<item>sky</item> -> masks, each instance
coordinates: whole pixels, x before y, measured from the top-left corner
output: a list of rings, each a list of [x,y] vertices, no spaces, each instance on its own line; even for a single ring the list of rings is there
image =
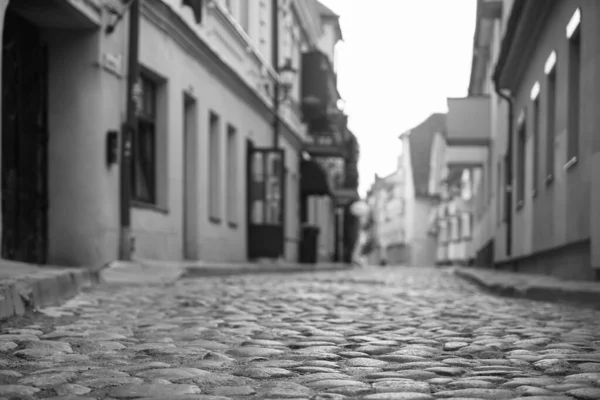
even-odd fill
[[[349,127],[358,138],[361,152],[359,165],[360,181],[359,194],[364,195],[373,182],[375,173],[383,176],[394,172],[401,146],[398,136],[424,120],[432,113],[447,111],[447,97],[466,97],[470,74],[476,6],[475,0],[320,0],[339,15],[344,41],[338,44],[338,88],[345,102],[345,111],[349,117]]]

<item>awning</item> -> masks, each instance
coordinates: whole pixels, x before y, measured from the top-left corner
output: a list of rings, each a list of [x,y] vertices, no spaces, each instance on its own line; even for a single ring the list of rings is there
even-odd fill
[[[317,162],[309,160],[301,160],[300,172],[301,176],[300,185],[301,194],[305,196],[315,195],[316,196],[331,196],[332,194],[326,172],[323,169]]]

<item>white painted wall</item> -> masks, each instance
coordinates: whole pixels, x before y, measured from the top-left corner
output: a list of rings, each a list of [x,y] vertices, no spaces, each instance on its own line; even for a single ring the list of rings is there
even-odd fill
[[[186,91],[196,98],[198,110],[198,149],[199,167],[197,177],[200,190],[198,205],[198,255],[202,260],[241,261],[246,258],[246,187],[245,183],[246,163],[246,138],[250,138],[256,147],[269,147],[272,143],[271,121],[264,118],[235,92],[214,76],[199,62],[182,49],[179,44],[151,22],[144,20],[141,27],[140,61],[144,66],[165,79],[168,101],[166,126],[168,139],[166,171],[168,187],[167,212],[143,209],[133,209],[133,232],[136,238],[136,257],[155,259],[180,259],[182,255],[183,187],[182,183],[183,119],[183,95]],[[237,215],[240,217],[236,228],[228,225],[224,206],[219,223],[209,221],[208,198],[208,183],[210,167],[208,161],[208,138],[209,116],[212,111],[220,117],[221,147],[221,173],[220,198],[223,203],[228,196],[236,196]],[[225,184],[226,158],[225,133],[227,124],[234,126],[238,133],[238,155],[237,172],[239,177],[235,193],[227,193]],[[286,150],[286,166],[290,175],[298,175],[298,164],[297,153],[281,136],[283,146]],[[297,222],[292,219],[287,232],[290,239],[297,239]],[[287,199],[290,209],[296,209],[296,196]],[[294,216],[289,213],[288,219]]]

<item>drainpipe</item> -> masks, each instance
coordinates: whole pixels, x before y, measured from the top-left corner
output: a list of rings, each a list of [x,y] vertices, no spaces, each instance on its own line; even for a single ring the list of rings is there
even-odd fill
[[[278,13],[279,9],[279,0],[272,0],[272,63],[276,72],[279,73],[279,17]],[[273,119],[273,148],[279,148],[279,123],[280,125],[279,116],[279,93],[280,89],[278,80],[275,80],[274,86],[273,105],[274,118]]]
[[[494,78],[494,87],[497,94],[508,103],[508,140],[507,153],[505,157],[506,164],[505,179],[505,201],[506,223],[506,252],[507,256],[510,256],[512,252],[512,203],[513,161],[513,119],[514,113],[513,100],[510,96],[503,93],[499,86],[498,80]]]
[[[272,64],[275,71],[279,74],[279,0],[272,0]],[[280,106],[280,101],[279,97],[280,93],[279,77],[276,78],[274,83],[273,104],[273,148],[279,148],[280,124],[279,110]],[[280,253],[280,257],[284,257],[285,255],[286,208],[285,193],[283,193],[282,208],[282,225],[283,245]],[[281,187],[285,188],[285,182],[281,182]],[[282,179],[286,180],[287,176],[284,173]],[[285,170],[285,165],[280,166]]]
[[[139,57],[138,59],[139,48],[140,4],[141,0],[132,0],[129,9],[129,35],[128,58],[127,94],[126,101],[126,121],[122,129],[121,142],[120,194],[120,259],[126,261],[131,260],[132,247],[131,228],[131,182],[132,178],[131,174],[132,170],[131,165],[132,137],[137,128],[135,88],[138,83],[139,69]]]

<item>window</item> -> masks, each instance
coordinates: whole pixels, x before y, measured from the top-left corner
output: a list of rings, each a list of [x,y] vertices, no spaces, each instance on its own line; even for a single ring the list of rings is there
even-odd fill
[[[221,196],[221,158],[220,153],[221,149],[220,138],[220,118],[215,114],[211,112],[209,122],[209,164],[208,168],[209,174],[209,220],[215,223],[220,223],[221,217],[221,209],[220,204]]]
[[[236,227],[238,220],[237,211],[238,201],[237,203],[238,195],[238,160],[239,160],[237,139],[237,131],[233,126],[229,125],[227,129],[227,211],[228,222],[231,227]]]
[[[553,50],[547,61],[545,70],[546,74],[546,160],[546,185],[552,182],[554,177],[555,151],[555,132],[556,110],[556,54]]]
[[[157,84],[153,81],[142,75],[140,81],[142,90],[141,97],[141,106],[138,115],[138,124],[137,129],[132,138],[132,197],[134,201],[151,204],[156,204],[156,133],[157,122],[156,120],[157,114]]]
[[[533,142],[533,155],[532,178],[532,184],[533,196],[535,196],[538,190],[539,170],[539,131],[540,107],[538,93],[539,95],[539,85],[536,81],[536,85],[534,85],[534,90],[537,86],[537,91],[532,91],[533,109],[533,124],[532,128]]]
[[[568,52],[569,50],[568,71],[568,122],[567,157],[567,169],[576,163],[579,152],[579,141],[580,129],[579,125],[580,109],[581,61],[581,32],[579,26],[580,15],[579,10],[577,10],[568,26],[567,33],[569,41]]]
[[[523,206],[525,198],[524,199],[525,189],[525,178],[526,156],[526,138],[527,134],[525,116],[524,110],[519,119],[517,134],[517,174],[516,191],[517,209],[519,209]]]

